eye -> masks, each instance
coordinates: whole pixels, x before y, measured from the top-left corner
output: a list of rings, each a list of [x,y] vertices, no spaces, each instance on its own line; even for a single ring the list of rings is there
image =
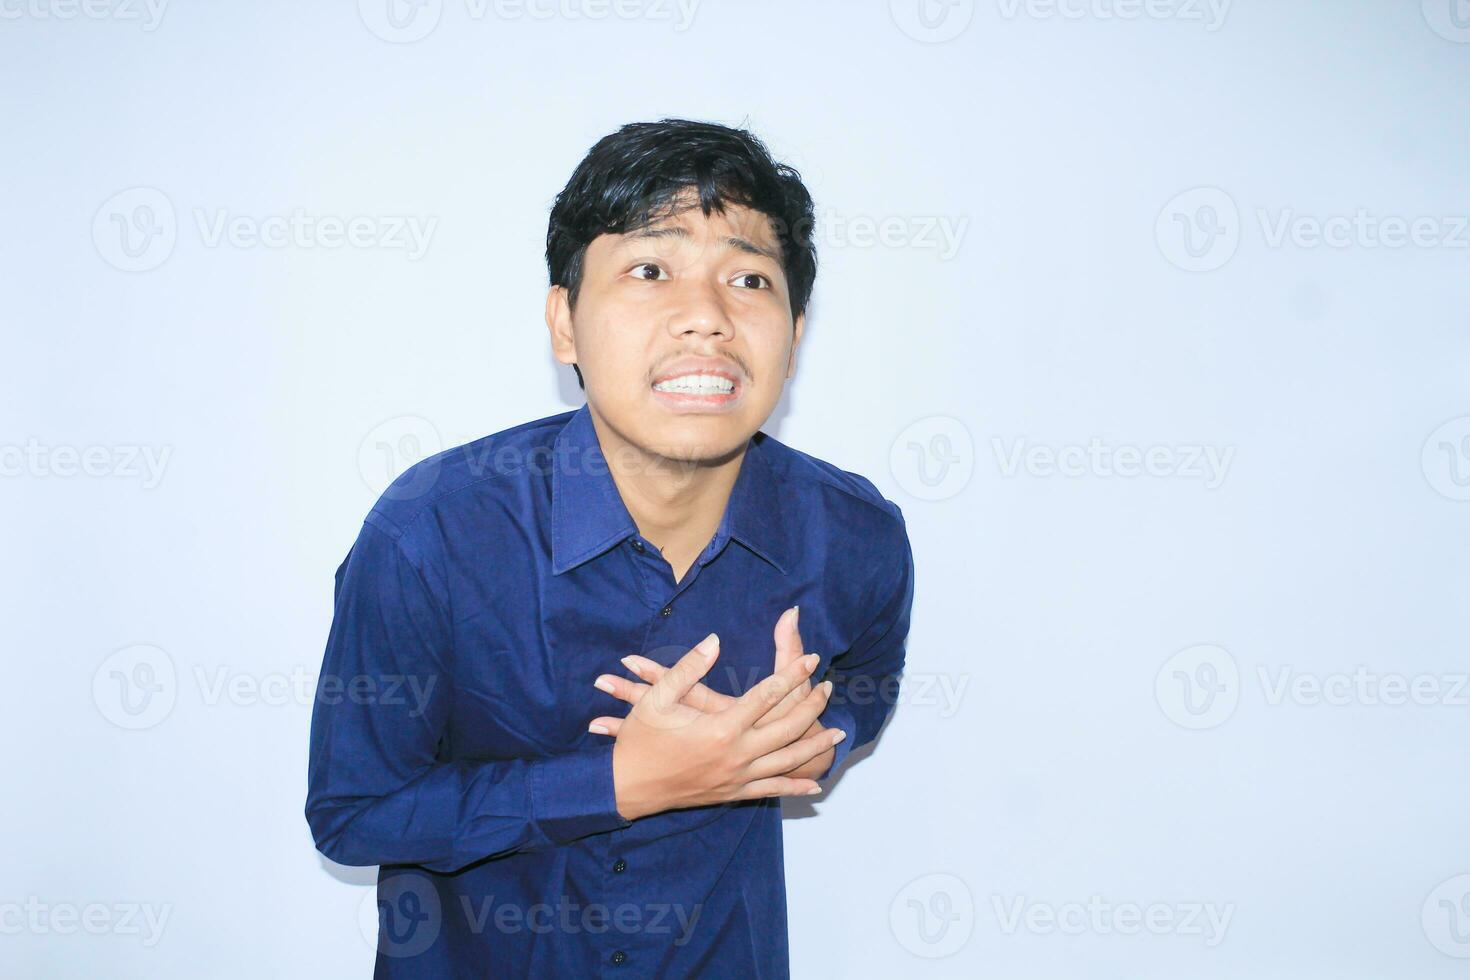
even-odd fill
[[[636,278],[642,279],[648,281],[656,281],[664,277],[664,269],[656,263],[652,262],[642,262],[635,266],[630,270]],[[651,268],[656,271],[655,275],[651,277],[640,273]]]
[[[747,280],[754,279],[766,284],[763,286],[744,286],[741,288],[755,288],[757,289],[764,288],[768,289],[773,287],[771,281],[767,276],[757,273],[741,273],[732,281],[736,283],[741,283]]]

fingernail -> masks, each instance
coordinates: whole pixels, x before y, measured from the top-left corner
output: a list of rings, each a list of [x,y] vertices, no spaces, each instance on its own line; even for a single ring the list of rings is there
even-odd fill
[[[840,729],[836,729],[832,737],[832,743],[834,746],[842,741],[846,736],[845,730]]]
[[[704,656],[711,658],[714,657],[719,648],[719,640],[718,635],[712,632],[700,644]]]
[[[620,662],[631,671],[636,673],[637,669],[635,665],[633,655],[621,657]]]
[[[610,694],[614,693],[614,686],[612,682],[605,677],[600,677],[595,680],[594,685],[598,689]]]
[[[818,794],[822,792],[822,788],[819,786],[817,786],[807,791],[802,795],[814,795]]]
[[[825,689],[823,695],[829,697],[833,688],[833,683],[830,679],[822,683],[822,687]]]
[[[609,730],[604,726],[596,724],[589,724],[589,731],[593,733],[605,735],[609,734]]]
[[[820,661],[820,654],[813,653],[806,655],[802,658],[805,670],[808,672],[812,672]]]
[[[798,625],[799,617],[799,604],[792,607],[793,611],[792,623],[794,628]]]

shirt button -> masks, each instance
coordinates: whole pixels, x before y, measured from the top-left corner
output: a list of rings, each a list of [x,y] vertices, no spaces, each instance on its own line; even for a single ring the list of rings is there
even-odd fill
[[[625,871],[627,867],[627,864],[625,860],[620,858],[615,863],[612,868],[613,872],[617,873],[621,873]]]
[[[611,957],[611,962],[615,965],[623,965],[627,960],[627,955],[624,951],[618,950],[613,953]]]
[[[672,606],[670,605],[664,607],[660,612],[661,616],[667,617],[671,615],[672,611]]]
[[[630,544],[634,550],[640,553],[645,551],[643,544],[638,539],[633,539]]]

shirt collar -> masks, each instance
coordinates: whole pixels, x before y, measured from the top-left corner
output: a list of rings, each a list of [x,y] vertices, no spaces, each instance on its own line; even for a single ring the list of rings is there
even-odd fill
[[[637,533],[637,528],[616,487],[598,441],[588,405],[581,406],[560,431],[553,447],[551,488],[552,500],[552,572],[558,575],[602,553]],[[697,562],[704,564],[717,555],[732,537],[785,575],[789,562],[787,547],[788,538],[780,485],[761,444],[767,437],[758,431],[748,442],[742,464],[719,527]]]

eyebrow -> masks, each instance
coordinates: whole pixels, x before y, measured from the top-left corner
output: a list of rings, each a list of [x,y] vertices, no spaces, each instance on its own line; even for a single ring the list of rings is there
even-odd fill
[[[674,239],[689,240],[693,238],[688,230],[681,226],[675,225],[657,228],[645,228],[626,233],[623,238],[628,241],[633,241],[649,239]],[[740,236],[728,236],[718,240],[722,248],[733,248],[748,254],[766,257],[779,265],[781,259],[774,252]]]

